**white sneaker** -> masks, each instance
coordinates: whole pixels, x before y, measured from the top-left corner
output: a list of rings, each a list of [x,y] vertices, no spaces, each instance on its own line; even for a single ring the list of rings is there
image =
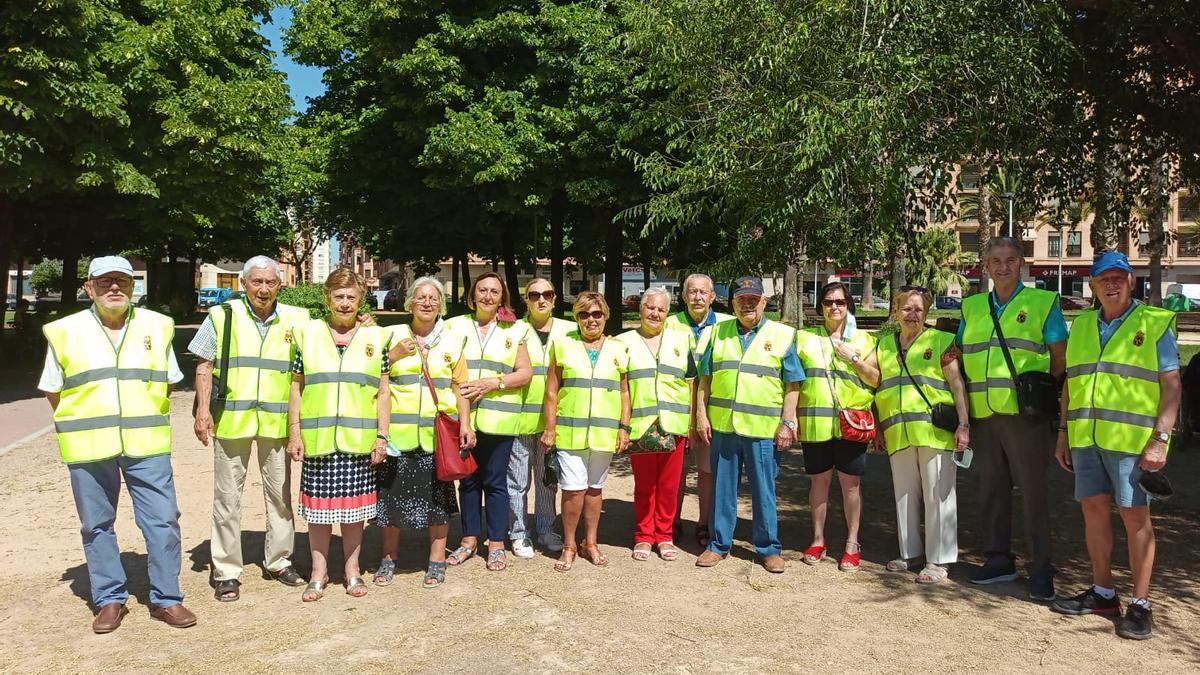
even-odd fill
[[[538,537],[538,543],[542,548],[551,553],[560,553],[563,549],[563,538],[557,533],[551,532]]]
[[[520,539],[512,542],[512,551],[515,556],[519,558],[526,559],[533,558],[535,554],[535,550],[531,544],[529,539]]]

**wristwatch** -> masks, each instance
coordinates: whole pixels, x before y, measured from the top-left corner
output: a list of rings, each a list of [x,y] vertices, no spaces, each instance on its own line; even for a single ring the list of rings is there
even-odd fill
[[[857,363],[860,361],[860,357],[857,353],[851,356],[851,363]]]
[[[783,419],[780,423],[794,431],[797,429],[797,425],[796,421]]]
[[[1169,442],[1171,436],[1166,432],[1161,431],[1157,431],[1153,433],[1153,438],[1162,442],[1165,443]]]
[[[625,431],[626,433],[630,433],[631,431],[631,426],[627,424],[619,423],[618,425],[618,429],[621,430]]]
[[[505,388],[505,384],[502,376],[498,377],[497,376],[498,384],[498,389],[500,390],[504,390]]]

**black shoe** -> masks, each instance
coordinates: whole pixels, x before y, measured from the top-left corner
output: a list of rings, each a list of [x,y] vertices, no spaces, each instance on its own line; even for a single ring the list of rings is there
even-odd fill
[[[1015,581],[1018,577],[1012,558],[1007,556],[1000,555],[990,557],[986,564],[981,568],[970,573],[968,579],[970,583],[978,585],[985,585]]]
[[[1152,610],[1136,604],[1129,604],[1124,617],[1117,622],[1116,631],[1117,635],[1124,638],[1136,640],[1143,640],[1151,638],[1153,625]]]
[[[1120,614],[1120,602],[1116,596],[1110,599],[1105,599],[1095,593],[1094,588],[1089,589],[1071,598],[1060,598],[1050,603],[1050,609],[1058,613],[1072,615],[1082,615],[1095,614],[1112,616]]]
[[[1056,597],[1054,582],[1055,571],[1052,569],[1047,571],[1036,573],[1030,576],[1029,597],[1033,600],[1043,602],[1055,601]]]
[[[306,582],[305,580],[294,567],[290,566],[278,571],[272,571],[268,570],[264,572],[264,578],[277,580],[286,585],[292,587],[304,586]]]

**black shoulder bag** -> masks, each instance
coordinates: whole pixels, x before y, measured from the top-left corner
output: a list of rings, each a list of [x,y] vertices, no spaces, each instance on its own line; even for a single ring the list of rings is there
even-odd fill
[[[994,297],[989,292],[988,297],[990,314],[1003,355],[1014,384],[1017,398],[1019,414],[1041,421],[1056,421],[1059,415],[1059,398],[1060,388],[1056,378],[1048,373],[1037,371],[1017,373],[997,315]]]
[[[932,405],[907,367],[905,353],[901,351],[899,333],[894,333],[897,351],[902,369],[926,405],[930,412],[932,424],[936,427],[948,431],[956,431],[959,423],[957,410],[953,405],[942,403]]]
[[[224,312],[223,325],[222,343],[218,358],[218,366],[222,376],[217,376],[215,368],[213,373],[208,408],[215,422],[219,420],[220,416],[223,411],[227,397],[228,366],[232,328],[232,310],[228,302],[221,305]],[[193,404],[193,418],[198,412],[200,403],[197,396]]]

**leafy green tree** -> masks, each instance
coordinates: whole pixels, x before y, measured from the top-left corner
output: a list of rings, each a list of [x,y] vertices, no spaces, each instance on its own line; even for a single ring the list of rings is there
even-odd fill
[[[961,253],[953,230],[933,226],[919,234],[906,260],[906,271],[910,283],[928,288],[934,295],[944,295],[952,284],[956,284],[961,288],[968,288],[969,281],[958,271],[959,265],[958,257]]]

